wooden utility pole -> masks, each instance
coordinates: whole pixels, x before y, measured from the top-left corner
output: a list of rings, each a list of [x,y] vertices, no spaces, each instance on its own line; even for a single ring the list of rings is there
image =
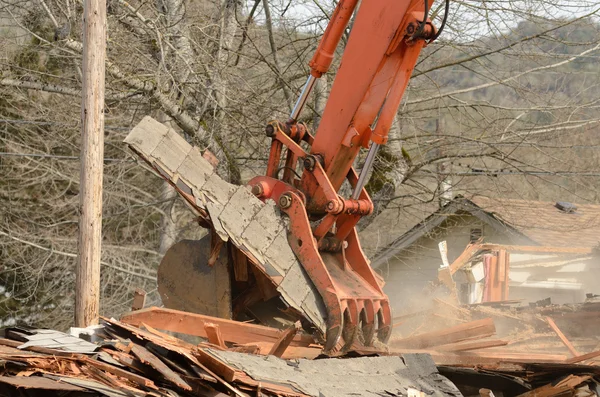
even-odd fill
[[[79,252],[76,274],[75,325],[82,328],[97,323],[99,314],[101,237],[102,227],[102,194],[104,143],[104,100],[105,78],[106,26],[106,0],[84,0],[83,45],[82,129],[80,184],[80,191]]]

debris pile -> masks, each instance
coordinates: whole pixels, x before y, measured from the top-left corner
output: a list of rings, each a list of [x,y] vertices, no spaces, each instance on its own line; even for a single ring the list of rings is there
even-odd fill
[[[576,344],[579,356],[549,349],[543,353],[526,352],[521,341],[509,338],[497,339],[495,322],[499,315],[469,321],[453,326],[393,339],[389,349],[377,351],[354,350],[332,357],[323,356],[321,346],[313,344],[312,338],[302,332],[299,323],[285,330],[162,308],[148,308],[126,314],[120,320],[102,319],[100,327],[80,333],[92,342],[55,331],[6,328],[0,341],[0,395],[38,396],[88,395],[109,396],[245,396],[254,395],[277,396],[462,396],[597,396],[600,367],[582,363],[592,363],[600,352],[585,353],[580,342]],[[457,306],[461,313],[469,312],[475,317],[484,313],[510,313],[512,309],[479,306],[470,310]],[[532,308],[526,313],[543,316],[550,308]],[[554,312],[574,313],[573,307],[553,307]],[[555,333],[558,343],[566,343]]]
[[[433,299],[433,304],[425,310],[405,314],[396,318],[396,329],[404,338],[393,337],[390,343],[391,348],[404,350],[410,346],[430,350],[437,364],[456,363],[456,357],[448,357],[448,352],[461,352],[464,364],[479,363],[509,362],[526,363],[580,363],[597,364],[600,360],[600,335],[598,331],[600,324],[600,302],[591,299],[586,303],[569,305],[552,305],[549,299],[526,306],[514,301],[466,306],[457,306],[440,299]]]
[[[78,338],[54,331],[10,328],[4,330],[4,338],[0,339],[0,396],[37,396],[92,395],[116,397],[121,396],[261,396],[331,396],[364,395],[461,396],[459,390],[438,371],[431,358],[426,355],[411,354],[400,356],[309,359],[283,360],[273,355],[263,356],[252,354],[260,349],[256,346],[227,348],[209,343],[192,344],[146,326],[139,328],[115,320],[103,319],[103,327],[97,330],[95,335],[102,338],[98,343],[88,343]],[[283,331],[282,336],[291,334]]]

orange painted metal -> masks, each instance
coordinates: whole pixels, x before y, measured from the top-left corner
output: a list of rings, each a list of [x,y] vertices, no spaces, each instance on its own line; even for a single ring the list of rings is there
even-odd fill
[[[355,227],[360,218],[373,212],[373,204],[365,188],[361,189],[357,199],[340,197],[339,191],[345,180],[355,190],[359,180],[352,166],[361,148],[366,148],[371,143],[386,144],[388,132],[422,48],[437,32],[425,14],[424,0],[370,0],[361,4],[355,15],[350,33],[335,80],[318,129],[314,137],[304,124],[296,123],[296,110],[287,122],[270,122],[265,131],[272,141],[266,176],[256,177],[249,182],[255,195],[263,200],[274,199],[290,219],[289,242],[296,255],[321,295],[327,309],[326,351],[333,349],[342,337],[344,346],[350,346],[361,332],[366,346],[370,345],[376,335],[384,344],[390,336],[392,317],[388,299],[360,246]],[[299,100],[303,102],[313,81],[329,70],[336,49],[358,4],[358,0],[340,0],[321,41],[310,63],[311,75]]]
[[[344,1],[340,1],[334,12],[326,29],[319,45],[313,57],[309,63],[311,70],[311,74],[316,77],[321,77],[322,74],[327,72],[333,60],[336,48],[345,30],[356,7],[358,0],[348,0]]]
[[[347,256],[344,251],[337,253],[319,251],[318,243],[314,237],[301,197],[290,191],[291,204],[282,210],[290,217],[290,232],[288,241],[324,300],[328,316],[325,350],[329,351],[335,348],[342,337],[344,348],[348,348],[357,341],[359,325],[362,325],[362,333],[366,345],[371,345],[376,331],[380,340],[387,341],[390,335],[392,318],[388,298],[383,292],[366,259],[359,246],[356,231],[348,241]]]
[[[411,40],[407,32],[409,26],[417,25],[416,14],[423,18],[424,6],[423,0],[403,1],[376,0],[362,3],[353,23],[352,32],[347,44],[327,103],[310,153],[320,153],[324,159],[324,167],[331,182],[336,190],[340,188],[360,148],[367,147],[372,134],[371,127],[380,111],[387,117],[396,113],[400,101],[424,43],[424,40]],[[316,186],[303,186],[313,201],[321,202],[320,193]],[[382,136],[387,136],[387,132],[382,124],[378,132]],[[403,37],[393,50],[393,40],[398,36]],[[347,141],[347,134],[352,137]],[[343,143],[349,141],[349,146]]]

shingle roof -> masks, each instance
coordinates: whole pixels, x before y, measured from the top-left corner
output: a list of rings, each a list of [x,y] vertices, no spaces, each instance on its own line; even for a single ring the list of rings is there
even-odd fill
[[[507,199],[494,199],[483,197],[475,197],[470,200],[479,207],[496,218],[509,225],[540,245],[564,247],[594,247],[600,243],[600,205],[584,204],[574,204],[578,208],[572,213],[567,213],[557,208],[553,202]]]
[[[573,204],[578,208],[573,213],[567,213],[557,208],[554,202],[510,199],[495,199],[477,196],[469,199],[459,196],[439,210],[433,213],[377,253],[371,261],[372,267],[377,267],[402,250],[410,246],[420,237],[431,231],[445,221],[449,215],[460,213],[469,213],[495,228],[509,232],[521,244],[563,247],[594,247],[600,244],[600,205],[582,204]]]

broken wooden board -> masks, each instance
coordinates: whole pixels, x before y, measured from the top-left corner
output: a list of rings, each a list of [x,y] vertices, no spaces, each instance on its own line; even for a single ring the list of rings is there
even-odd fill
[[[414,349],[428,348],[467,340],[475,338],[482,338],[494,335],[496,331],[494,323],[490,317],[486,319],[478,320],[437,331],[425,333],[401,339],[394,339],[390,341],[390,345],[397,349],[403,347]]]
[[[239,344],[259,342],[269,342],[274,343],[278,342],[284,331],[273,328],[255,324],[241,322],[169,309],[163,308],[152,307],[142,310],[125,314],[121,318],[121,322],[139,327],[144,324],[159,330],[168,331],[209,338],[205,328],[206,324],[217,324],[224,341]],[[308,346],[313,343],[313,338],[305,334],[296,334],[290,343],[291,346]]]
[[[248,257],[250,262],[264,273],[274,284],[286,303],[309,320],[323,336],[326,330],[326,312],[320,295],[293,252],[287,241],[287,228],[284,219],[276,206],[272,201],[264,203],[253,195],[247,187],[229,184],[218,176],[209,162],[203,157],[198,148],[193,147],[172,129],[149,117],[145,117],[129,134],[123,141],[141,158],[150,165],[156,174],[167,180],[195,211],[199,215],[208,217],[223,240],[228,239]]]

